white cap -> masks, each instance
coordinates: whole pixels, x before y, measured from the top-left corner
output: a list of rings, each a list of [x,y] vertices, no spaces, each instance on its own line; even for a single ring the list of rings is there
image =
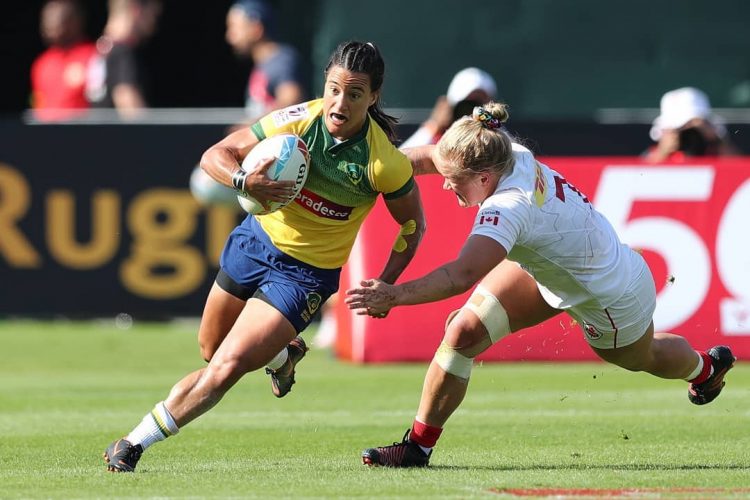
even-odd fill
[[[475,90],[484,90],[490,97],[494,98],[497,91],[497,87],[494,79],[486,72],[480,69],[473,67],[469,67],[458,72],[453,78],[447,90],[447,99],[449,104],[453,105],[465,99]]]
[[[667,92],[662,96],[660,104],[660,114],[654,121],[650,133],[651,138],[655,141],[658,141],[662,134],[662,130],[679,129],[694,118],[711,119],[712,112],[708,97],[705,93],[698,89],[691,87],[685,87]]]

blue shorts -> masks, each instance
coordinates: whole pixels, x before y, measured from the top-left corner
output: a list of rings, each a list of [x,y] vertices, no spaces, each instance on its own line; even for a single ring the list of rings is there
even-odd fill
[[[307,264],[287,255],[275,247],[266,233],[251,215],[246,220],[232,231],[225,245],[220,260],[220,270],[215,281],[222,289],[243,300],[255,297],[265,301],[281,312],[292,324],[299,333],[305,329],[321,306],[338,288],[341,269],[323,269]]]

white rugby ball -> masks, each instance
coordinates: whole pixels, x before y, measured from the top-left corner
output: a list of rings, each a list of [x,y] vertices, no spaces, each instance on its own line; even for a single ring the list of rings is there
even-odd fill
[[[274,212],[289,204],[299,193],[305,184],[309,170],[309,153],[305,142],[299,137],[293,134],[281,134],[266,138],[258,143],[243,160],[242,167],[246,172],[250,173],[256,170],[260,161],[267,158],[277,158],[267,171],[268,178],[279,181],[295,181],[295,185],[293,195],[283,202],[268,202],[265,207],[257,200],[247,193],[240,193],[237,197],[242,208],[249,213],[257,215],[262,215]]]

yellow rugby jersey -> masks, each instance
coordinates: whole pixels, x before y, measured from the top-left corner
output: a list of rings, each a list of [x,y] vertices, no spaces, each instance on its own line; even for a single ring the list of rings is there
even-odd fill
[[[320,268],[331,269],[341,267],[347,260],[361,224],[381,193],[388,199],[398,198],[411,190],[414,183],[412,167],[408,160],[388,139],[387,135],[370,116],[361,131],[353,137],[337,144],[326,128],[323,115],[323,98],[271,112],[252,126],[252,130],[259,140],[282,133],[293,133],[304,139],[310,154],[310,169],[305,186],[293,202],[272,214],[255,216],[276,247],[285,253],[301,261]]]

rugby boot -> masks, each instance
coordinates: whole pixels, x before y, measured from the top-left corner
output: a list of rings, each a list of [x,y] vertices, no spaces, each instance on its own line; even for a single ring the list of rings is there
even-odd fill
[[[364,465],[373,466],[398,467],[424,467],[428,466],[431,453],[426,453],[415,443],[408,439],[410,431],[410,428],[404,435],[401,443],[395,442],[391,445],[387,446],[365,449],[362,453],[362,461]]]
[[[141,444],[135,445],[123,438],[115,441],[107,448],[103,454],[103,458],[107,463],[107,470],[111,472],[134,472],[136,466],[143,452]]]
[[[728,346],[715,346],[706,352],[712,361],[713,372],[708,379],[699,384],[690,384],[688,394],[689,401],[697,405],[703,405],[711,402],[719,395],[725,384],[724,378],[727,372],[732,368],[736,358],[732,353]]]
[[[266,373],[271,376],[272,390],[273,394],[278,398],[283,397],[291,391],[292,386],[295,382],[295,368],[297,363],[299,363],[309,349],[301,336],[297,336],[287,345],[288,358],[284,365],[275,370],[266,367]]]

